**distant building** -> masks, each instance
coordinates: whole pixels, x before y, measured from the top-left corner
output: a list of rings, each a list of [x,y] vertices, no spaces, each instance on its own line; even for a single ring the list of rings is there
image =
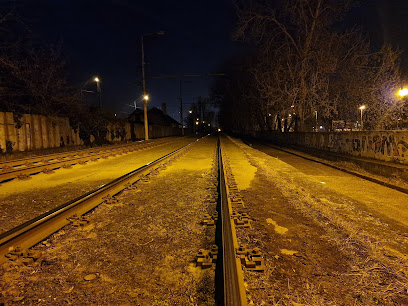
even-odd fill
[[[170,136],[176,136],[181,134],[181,128],[180,123],[165,113],[167,108],[163,104],[162,110],[158,108],[154,107],[148,110],[149,138],[154,138]],[[132,130],[134,130],[135,134],[133,138],[139,139],[143,139],[144,135],[142,132],[144,129],[144,113],[143,109],[137,109],[129,115],[128,119],[129,123],[133,126]]]
[[[171,127],[175,127],[179,128],[180,127],[180,123],[178,122],[170,116],[164,113],[161,109],[154,107],[148,110],[148,124],[151,125],[158,125]],[[144,111],[141,109],[136,109],[134,112],[129,115],[128,120],[131,123],[143,123],[144,125]]]

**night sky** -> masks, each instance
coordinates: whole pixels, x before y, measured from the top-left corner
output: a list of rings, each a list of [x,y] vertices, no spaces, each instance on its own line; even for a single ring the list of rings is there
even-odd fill
[[[69,61],[70,82],[79,87],[94,75],[98,75],[102,82],[102,105],[121,112],[130,112],[132,108],[127,106],[142,95],[141,78],[141,35],[164,30],[165,36],[145,37],[146,77],[215,73],[218,66],[232,53],[239,53],[242,48],[239,43],[230,41],[234,25],[233,3],[228,0],[196,0],[166,1],[160,0],[142,1],[120,0],[112,1],[104,0],[98,1],[76,0],[29,0],[19,5],[19,14],[32,26],[34,34],[43,41],[54,42],[62,39],[65,51]],[[192,103],[194,98],[201,96],[208,96],[208,88],[213,78],[209,77],[147,80],[147,89],[151,98],[149,106],[158,106],[167,102],[168,113],[178,120],[180,83],[182,81],[183,92],[184,112],[188,110],[188,103]]]
[[[141,51],[140,38],[142,34],[165,31],[165,36],[145,37],[145,51],[147,76],[169,76],[189,74],[217,73],[220,65],[230,56],[245,52],[246,48],[242,43],[232,41],[231,37],[234,26],[234,9],[232,0],[180,0],[176,1],[156,0],[145,1],[137,0],[102,0],[98,1],[84,0],[26,0],[18,3],[18,12],[31,27],[35,36],[42,41],[49,43],[62,40],[69,63],[70,82],[79,88],[92,76],[98,75],[102,82],[102,105],[123,114],[131,112],[132,108],[128,105],[141,96]],[[361,6],[352,10],[345,20],[349,24],[360,24],[368,31],[374,44],[379,45],[384,39],[404,50],[408,50],[408,0],[368,0],[361,2]],[[168,113],[178,120],[180,78],[172,79],[151,79],[147,81],[147,89],[151,98],[149,106],[160,106],[162,102],[167,104]],[[192,103],[195,97],[209,95],[208,89],[213,77],[183,78],[183,100],[185,104],[184,113],[188,110],[188,103]]]

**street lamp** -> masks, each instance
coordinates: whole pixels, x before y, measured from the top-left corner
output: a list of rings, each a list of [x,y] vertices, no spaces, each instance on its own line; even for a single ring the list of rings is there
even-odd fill
[[[408,95],[408,89],[406,88],[404,88],[400,90],[399,89],[398,94],[399,96],[403,97]]]
[[[93,93],[93,91],[88,91],[84,89],[88,83],[92,81],[96,83],[97,86],[96,91],[96,92],[98,99],[99,109],[101,106],[101,94],[100,81],[99,77],[95,76],[97,77],[93,77],[87,80],[87,82],[82,86],[80,94],[82,99],[82,93],[84,92],[88,92]]]
[[[99,77],[95,77],[94,80],[96,82],[97,86],[97,93],[99,108],[101,108],[101,92],[100,81]]]
[[[164,31],[159,31],[161,32],[157,32],[145,34],[141,36],[141,45],[142,65],[142,80],[143,86],[144,106],[144,124],[145,136],[145,140],[149,140],[148,131],[148,125],[147,106],[148,96],[146,92],[145,67],[144,69],[145,64],[144,57],[144,37],[156,35],[164,35]]]
[[[360,113],[360,117],[361,121],[360,126],[360,130],[364,129],[363,128],[363,110],[367,108],[365,107],[367,106],[363,105],[359,107]]]

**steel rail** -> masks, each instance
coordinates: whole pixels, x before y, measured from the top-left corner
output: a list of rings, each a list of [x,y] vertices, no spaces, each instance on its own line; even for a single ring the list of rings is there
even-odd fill
[[[23,249],[28,249],[45,239],[71,222],[67,219],[73,216],[80,216],[87,213],[104,202],[107,197],[117,195],[129,186],[133,184],[145,175],[149,174],[152,168],[165,161],[196,142],[194,141],[141,167],[110,182],[98,188],[45,213],[23,224],[4,233],[0,234],[0,265],[7,261],[6,255],[14,248],[19,247]]]
[[[224,305],[231,306],[247,306],[247,300],[245,290],[243,274],[240,259],[236,256],[236,252],[239,246],[238,244],[234,222],[231,222],[232,208],[232,204],[228,196],[229,192],[229,188],[225,181],[226,173],[223,165],[222,150],[222,145],[220,140],[219,145],[219,158],[220,195],[221,201],[222,245],[223,248],[222,253],[223,264],[224,296]]]
[[[301,154],[296,153],[272,144],[263,144],[265,145],[279,151],[307,160],[338,170],[343,172],[360,178],[369,181],[386,187],[403,193],[408,194],[408,188],[401,187],[369,176],[350,170],[331,164],[322,160],[313,159],[313,155],[309,154],[310,157],[304,156]],[[291,150],[299,152],[298,150],[291,149]],[[347,159],[347,156],[345,156],[344,159]]]
[[[90,148],[78,150],[69,151],[58,153],[30,157],[0,162],[0,169],[7,168],[22,166],[26,165],[28,163],[33,163],[42,162],[45,160],[50,160],[59,159],[71,156],[79,156],[87,154],[96,153],[100,151],[104,151],[113,149],[117,149],[125,147],[129,147],[135,145],[134,143],[126,143],[128,144],[123,144],[106,147],[102,147]]]
[[[28,162],[31,160],[26,160],[25,166],[21,167],[16,167],[0,171],[0,182],[1,182],[16,178],[22,175],[32,175],[44,171],[44,169],[50,170],[54,170],[65,166],[69,167],[73,165],[99,159],[135,151],[154,147],[163,144],[163,142],[148,142],[150,143],[135,144],[127,146],[111,148],[86,154],[71,154],[62,155],[67,158],[58,157],[60,158],[54,158],[42,157],[40,161],[32,162]],[[38,158],[33,159],[38,161]]]

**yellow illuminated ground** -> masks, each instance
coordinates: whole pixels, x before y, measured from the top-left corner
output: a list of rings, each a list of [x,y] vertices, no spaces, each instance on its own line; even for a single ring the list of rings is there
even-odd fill
[[[214,214],[216,204],[209,204],[205,199],[213,193],[206,189],[212,178],[210,174],[216,146],[216,138],[206,138],[201,140],[182,156],[157,174],[152,175],[150,182],[137,182],[138,190],[127,190],[118,197],[119,203],[101,205],[89,214],[90,224],[79,228],[69,225],[53,235],[43,243],[34,248],[44,253],[44,260],[41,266],[32,266],[17,265],[12,262],[0,266],[0,303],[31,305],[35,304],[54,305],[215,305],[214,296],[214,266],[204,270],[196,266],[195,261],[199,249],[209,249],[214,242],[215,236],[215,227],[205,227],[200,223],[206,213]]]
[[[184,138],[150,148],[105,159],[100,159],[95,162],[89,162],[85,165],[75,165],[68,169],[61,168],[50,174],[40,173],[32,176],[27,180],[21,180],[15,179],[0,186],[0,233],[31,219],[51,209],[113,180],[118,177],[130,172],[191,142],[195,142],[195,139],[189,138]]]
[[[248,300],[256,305],[298,305],[371,305],[375,304],[404,305],[408,303],[407,285],[408,281],[408,195],[319,164],[260,145],[257,146],[262,152],[244,144],[239,140],[231,138],[224,138],[224,146],[246,207],[246,211],[253,220],[251,229],[237,229],[238,241],[250,247],[259,247],[263,253],[266,267],[264,274],[245,271]]]

